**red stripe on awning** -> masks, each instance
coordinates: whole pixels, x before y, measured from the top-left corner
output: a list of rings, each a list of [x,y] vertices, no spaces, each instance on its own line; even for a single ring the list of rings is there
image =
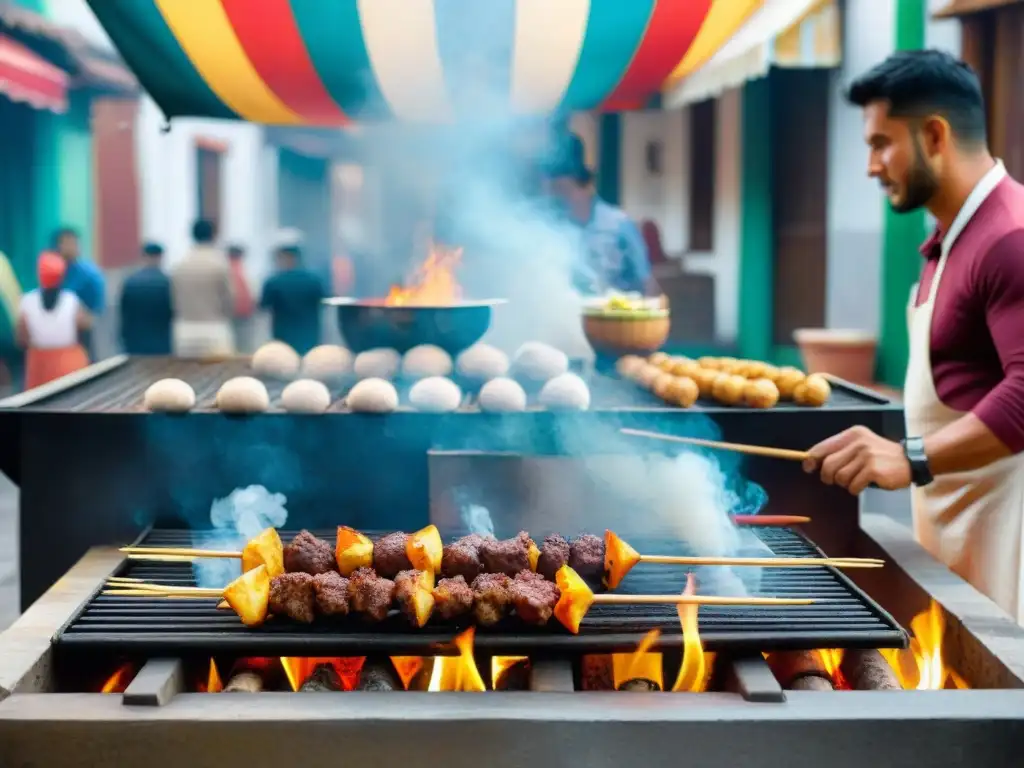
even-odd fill
[[[647,29],[630,65],[617,86],[600,107],[605,111],[627,110],[641,107],[652,83],[662,83],[683,58],[701,28],[711,4],[711,0],[656,0]]]
[[[350,122],[329,94],[313,64],[292,13],[289,0],[219,0],[245,53],[258,74],[274,94],[291,109],[312,125],[343,125]]]
[[[65,112],[67,108],[68,75],[63,71],[15,40],[0,34],[0,93],[15,101],[24,102],[37,109],[45,109],[59,113]]]

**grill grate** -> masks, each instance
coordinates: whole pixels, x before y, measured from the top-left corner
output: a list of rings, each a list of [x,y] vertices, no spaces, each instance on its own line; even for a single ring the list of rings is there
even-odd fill
[[[246,358],[223,361],[206,361],[160,357],[130,358],[126,363],[71,388],[21,407],[25,410],[80,413],[141,413],[144,392],[151,383],[164,378],[178,378],[187,382],[196,393],[198,411],[215,411],[215,394],[224,382],[235,376],[253,375]],[[633,383],[590,371],[584,374],[591,389],[592,409],[667,409],[663,402]],[[837,409],[892,408],[886,399],[874,393],[839,382],[834,382],[832,396],[823,409]],[[342,400],[349,385],[331,387],[332,411],[345,412]],[[265,379],[273,410],[277,408],[284,383]],[[692,410],[696,411],[722,408],[716,404],[699,402]],[[787,401],[775,406],[774,410],[793,410],[801,408]],[[469,399],[463,410],[477,411],[475,404]]]
[[[58,647],[77,650],[111,650],[142,655],[230,653],[256,655],[346,656],[367,654],[426,655],[451,651],[450,642],[462,626],[431,624],[424,630],[414,630],[395,612],[382,624],[368,625],[355,618],[306,627],[278,619],[256,630],[245,629],[231,611],[216,609],[216,600],[128,598],[95,594],[55,638]],[[815,598],[821,602],[807,606],[760,608],[702,606],[699,610],[699,630],[706,650],[741,652],[827,648],[906,648],[907,634],[886,612],[836,570],[814,567],[761,569],[759,585],[750,594]],[[547,628],[526,627],[513,617],[495,627],[477,630],[476,649],[487,653],[532,655],[629,651],[649,629],[661,629],[660,648],[680,648],[681,626],[674,606],[598,606],[592,607],[577,636],[571,636],[553,621]],[[686,569],[640,564],[617,590],[626,593],[680,593],[685,585]],[[802,535],[792,530],[751,528],[745,534],[762,555],[764,545],[779,557],[815,557],[822,553]],[[191,564],[126,561],[117,574],[159,583],[194,585]],[[197,535],[187,531],[153,530],[141,543],[149,547],[192,546]],[[699,594],[721,594],[727,591],[721,568],[697,568]],[[643,552],[679,553],[679,547],[644,543]],[[295,532],[281,532],[286,542]],[[333,535],[319,532],[328,541]]]

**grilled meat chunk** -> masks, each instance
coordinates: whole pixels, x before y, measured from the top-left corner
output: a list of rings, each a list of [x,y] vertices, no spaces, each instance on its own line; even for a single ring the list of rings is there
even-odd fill
[[[330,545],[312,534],[307,530],[302,530],[283,550],[285,570],[290,573],[306,573],[312,576],[336,570],[334,551]]]
[[[570,548],[569,565],[586,581],[592,583],[600,583],[603,577],[604,569],[605,547],[602,539],[592,534],[584,534],[573,541]]]
[[[528,571],[521,571],[515,578],[511,586],[511,596],[518,616],[526,623],[538,625],[543,625],[547,623],[553,614],[554,607],[560,596],[560,591],[556,584],[546,579],[542,575]]]
[[[453,619],[469,613],[473,609],[474,597],[473,591],[462,574],[453,577],[440,579],[432,593],[435,599],[435,612],[444,619]]]
[[[472,588],[474,600],[474,614],[479,624],[483,626],[494,625],[503,618],[511,602],[511,579],[503,573],[482,573],[472,582]]]
[[[442,574],[449,578],[460,576],[470,583],[485,569],[479,552],[486,539],[478,534],[469,534],[444,547],[442,563]]]
[[[343,616],[349,613],[349,596],[348,592],[349,580],[334,571],[320,574],[312,578],[317,608],[320,614],[327,616]]]
[[[313,623],[315,616],[314,605],[315,607],[314,577],[305,572],[295,572],[282,574],[272,579],[269,600],[269,610],[276,615],[287,616],[296,621],[304,623]]]
[[[546,578],[553,581],[559,568],[568,563],[570,558],[570,544],[565,538],[558,534],[551,534],[545,538],[541,547],[537,567],[537,572]]]
[[[406,544],[409,537],[406,532],[395,532],[384,536],[375,542],[373,553],[373,565],[378,575],[387,579],[393,579],[401,571],[411,569],[412,565],[406,553]]]
[[[385,619],[393,601],[395,590],[395,583],[389,579],[380,577],[372,568],[360,568],[353,573],[349,579],[348,590],[350,609],[365,615],[370,620],[379,622]]]
[[[513,577],[521,571],[530,569],[529,550],[531,539],[527,532],[521,531],[516,537],[504,540],[486,539],[480,546],[480,554],[485,570],[489,573],[498,573]]]

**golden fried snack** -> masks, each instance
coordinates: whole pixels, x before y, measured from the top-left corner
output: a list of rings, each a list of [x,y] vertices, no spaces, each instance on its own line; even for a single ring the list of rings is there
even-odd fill
[[[627,355],[620,358],[616,363],[616,370],[620,376],[629,379],[633,379],[642,367],[648,363],[642,358],[635,355]]]
[[[806,377],[804,373],[795,368],[789,367],[784,367],[779,369],[778,374],[774,380],[782,398],[787,399],[791,399],[797,386],[801,384]]]
[[[773,382],[766,378],[758,378],[747,381],[743,393],[743,402],[747,407],[765,409],[775,406],[779,400],[779,390]]]
[[[651,389],[656,379],[664,373],[660,368],[647,362],[643,367],[639,369],[635,377],[635,381],[641,386],[647,389]]]
[[[712,395],[715,400],[725,405],[737,405],[742,401],[747,380],[741,376],[725,373],[721,373],[714,381],[712,387]]]
[[[755,380],[765,378],[769,367],[766,363],[759,361],[745,361],[744,374],[749,379]]]
[[[673,361],[669,372],[676,376],[683,376],[692,378],[694,374],[700,367],[697,362],[686,358],[679,358]]]
[[[686,377],[675,377],[667,392],[666,401],[674,405],[684,408],[688,408],[694,405],[700,395],[698,386],[693,379]]]
[[[713,396],[713,387],[715,380],[722,374],[718,370],[701,367],[691,377],[697,385],[701,397],[709,398]]]
[[[667,399],[667,393],[675,378],[671,373],[663,372],[654,379],[650,390],[658,397],[664,400]]]
[[[653,365],[661,367],[661,365],[670,359],[668,354],[663,352],[654,352],[647,358],[647,362]]]
[[[698,364],[703,368],[711,370],[719,370],[721,366],[721,358],[706,356],[698,359]]]
[[[794,401],[800,405],[815,407],[820,407],[828,401],[832,389],[827,379],[819,374],[811,374],[795,387],[793,394]]]

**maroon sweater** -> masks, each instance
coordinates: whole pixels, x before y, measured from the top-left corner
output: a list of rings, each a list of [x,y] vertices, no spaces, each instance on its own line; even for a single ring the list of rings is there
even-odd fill
[[[1024,451],[1024,186],[1007,177],[998,185],[967,224],[952,247],[937,294],[931,330],[931,357],[933,378],[940,401],[952,409],[974,413],[1013,453]],[[921,248],[926,259],[917,296],[918,306],[927,298],[939,261],[942,235],[937,230]]]

